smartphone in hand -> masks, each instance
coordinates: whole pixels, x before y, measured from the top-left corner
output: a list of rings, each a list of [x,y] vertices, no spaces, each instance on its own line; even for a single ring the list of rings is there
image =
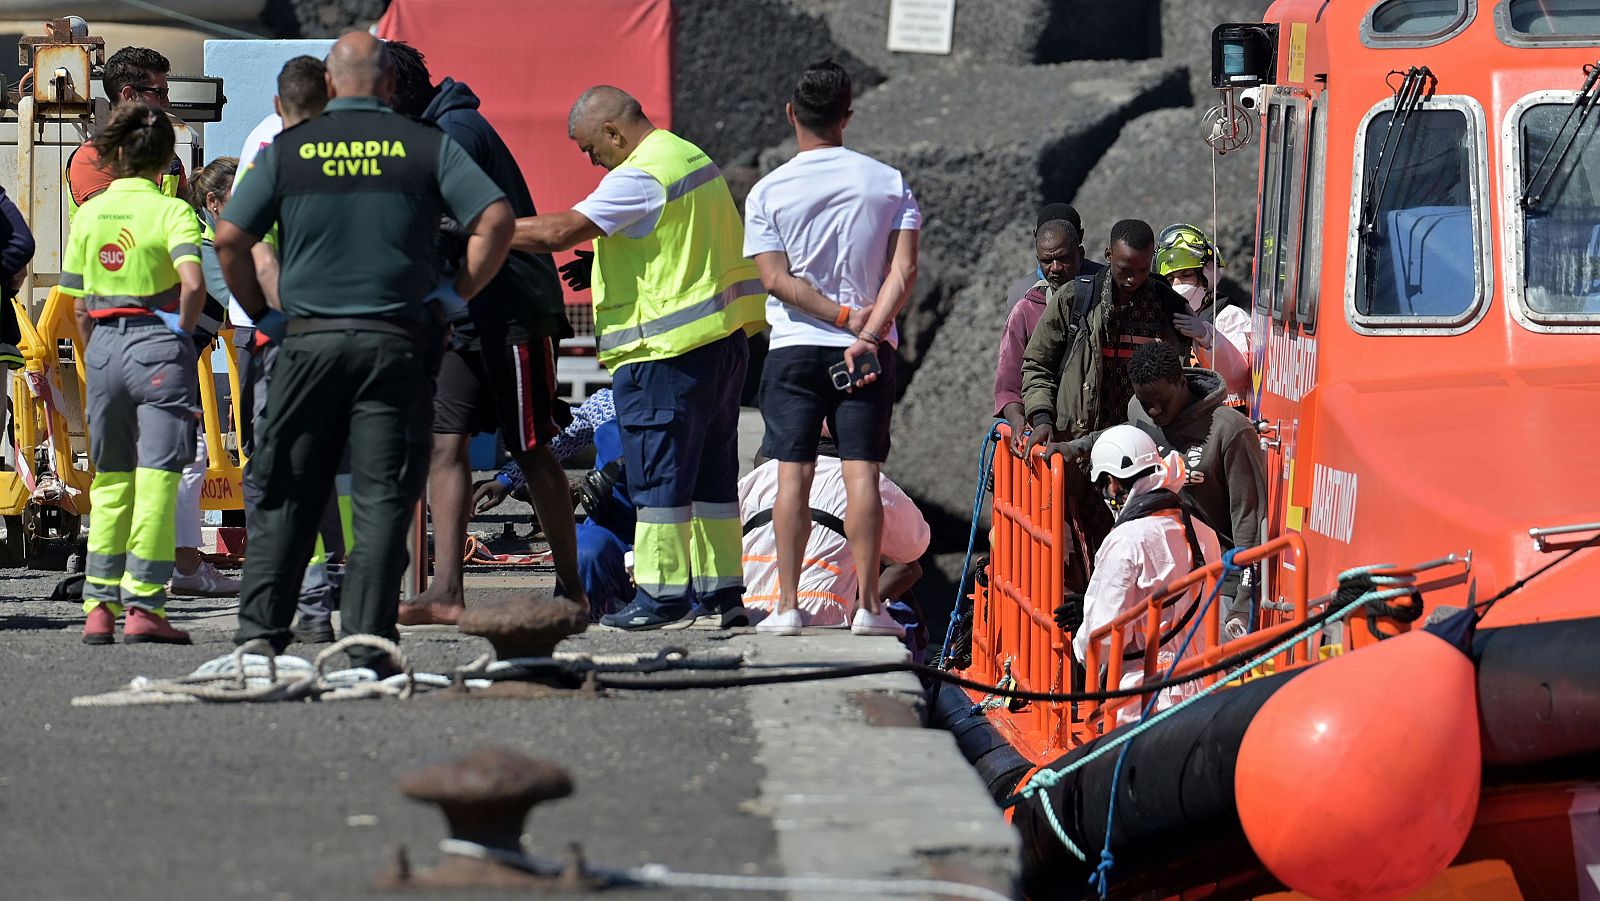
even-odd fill
[[[837,390],[846,391],[855,386],[856,382],[868,375],[875,375],[882,372],[881,364],[875,353],[869,353],[856,358],[854,372],[850,371],[847,362],[842,360],[830,367],[829,372],[832,383]]]

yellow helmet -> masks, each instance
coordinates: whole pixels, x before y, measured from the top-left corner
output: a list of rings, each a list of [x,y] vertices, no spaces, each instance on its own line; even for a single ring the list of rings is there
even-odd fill
[[[1158,274],[1165,277],[1174,272],[1204,267],[1213,261],[1220,267],[1225,265],[1216,249],[1215,245],[1203,231],[1191,225],[1179,223],[1166,227],[1158,237],[1155,267]]]

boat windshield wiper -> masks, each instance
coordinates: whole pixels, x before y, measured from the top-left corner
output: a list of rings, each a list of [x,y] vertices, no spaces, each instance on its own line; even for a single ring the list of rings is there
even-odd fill
[[[1550,147],[1524,185],[1519,204],[1525,210],[1532,210],[1542,201],[1560,173],[1563,165],[1590,115],[1600,103],[1600,62],[1584,66],[1585,78],[1560,128],[1552,138]]]
[[[1412,115],[1433,93],[1438,81],[1427,66],[1413,66],[1404,72],[1390,71],[1390,76],[1401,74],[1404,78],[1395,93],[1395,101],[1383,139],[1372,162],[1366,181],[1372,188],[1365,197],[1361,219],[1361,231],[1368,234],[1374,229],[1394,160]]]

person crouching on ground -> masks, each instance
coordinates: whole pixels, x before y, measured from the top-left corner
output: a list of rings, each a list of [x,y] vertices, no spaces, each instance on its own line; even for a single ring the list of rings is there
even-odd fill
[[[176,507],[180,474],[194,456],[197,424],[193,401],[197,374],[192,334],[206,297],[200,261],[201,231],[192,209],[182,200],[163,195],[157,184],[172,158],[176,135],[164,113],[138,101],[119,105],[95,139],[95,149],[118,178],[77,212],[63,258],[60,290],[75,297],[79,331],[85,342],[86,406],[95,477],[89,491],[95,518],[89,534],[84,591],[85,644],[111,644],[117,616],[125,606],[128,611],[124,641],[189,644],[189,635],[166,622],[166,584],[174,569]]]
[[[1072,636],[1072,652],[1079,664],[1085,662],[1092,635],[1127,611],[1138,608],[1161,584],[1182,578],[1198,566],[1221,559],[1216,535],[1179,496],[1187,472],[1182,457],[1174,451],[1163,459],[1152,438],[1134,425],[1118,425],[1100,434],[1091,453],[1091,480],[1115,516],[1114,524],[1095,557],[1094,570],[1085,593],[1072,593],[1054,613],[1058,625]],[[1172,664],[1199,607],[1199,586],[1163,610],[1157,672],[1164,673]],[[1135,686],[1142,680],[1144,651],[1141,619],[1129,632],[1119,687]],[[1158,697],[1157,710],[1167,707],[1183,696],[1185,687],[1163,690]],[[1207,636],[1198,631],[1183,652],[1187,658],[1207,648]],[[1105,661],[1110,642],[1101,643],[1100,660]],[[1132,718],[1136,712],[1130,708],[1122,716]]]
[[[818,457],[809,495],[811,530],[805,541],[796,594],[802,626],[849,629],[859,602],[857,562],[846,533],[849,493],[837,445],[825,430],[818,447]],[[770,459],[739,480],[740,508],[744,538],[745,605],[761,617],[756,626],[758,633],[772,631],[764,626],[778,607],[781,596],[775,516],[776,499],[782,490],[781,463]],[[929,545],[930,528],[915,502],[886,475],[878,474],[878,487],[883,513],[877,593],[885,605],[907,594],[923,574],[918,561]]]

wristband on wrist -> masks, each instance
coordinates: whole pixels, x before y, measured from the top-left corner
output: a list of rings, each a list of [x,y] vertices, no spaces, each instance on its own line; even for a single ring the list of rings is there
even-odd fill
[[[1035,413],[1031,418],[1030,424],[1035,427],[1050,423],[1052,419],[1052,415],[1048,412],[1041,411]]]
[[[838,304],[838,312],[834,321],[835,328],[843,328],[847,325],[850,311],[850,309],[842,304]]]
[[[882,340],[878,335],[868,330],[863,329],[857,336],[858,340],[862,340],[872,344],[875,346],[881,344]]]

